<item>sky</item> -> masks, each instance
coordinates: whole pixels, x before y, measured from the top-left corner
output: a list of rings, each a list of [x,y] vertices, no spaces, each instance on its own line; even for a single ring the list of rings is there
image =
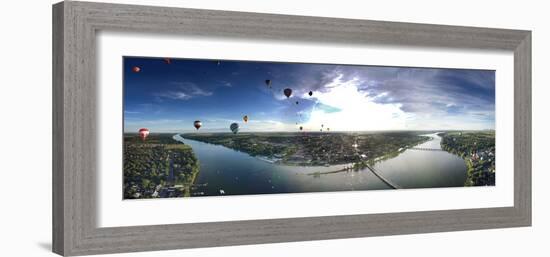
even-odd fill
[[[238,123],[241,131],[285,131],[296,132],[301,125],[304,131],[316,131],[329,129],[333,131],[427,130],[478,130],[495,128],[495,72],[487,70],[473,70],[321,64],[289,63],[245,61],[180,59],[124,57],[124,132],[136,132],[141,128],[147,128],[152,132],[187,132],[196,131],[193,124],[197,119],[203,123],[198,132],[230,132],[229,125],[234,122]],[[293,93],[287,98],[282,92],[289,87]],[[247,123],[242,120],[245,114],[249,119]],[[269,86],[265,80],[271,81]]]

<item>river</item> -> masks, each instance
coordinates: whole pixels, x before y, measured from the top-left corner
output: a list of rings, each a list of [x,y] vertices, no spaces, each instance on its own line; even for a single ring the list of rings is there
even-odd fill
[[[191,146],[200,163],[200,171],[195,183],[196,187],[192,191],[193,196],[231,195],[310,192],[318,192],[387,189],[391,188],[368,169],[353,171],[324,174],[315,176],[310,174],[317,172],[321,173],[341,169],[346,165],[320,166],[291,166],[271,163],[238,151],[221,146],[183,138],[179,135],[175,135],[174,139]],[[397,156],[377,163],[373,166],[384,178],[404,188],[450,187],[463,186],[466,176],[466,167],[464,161],[458,156],[442,151],[430,151],[407,149]],[[435,134],[430,134],[431,140],[416,147],[425,148],[440,149],[440,137]]]

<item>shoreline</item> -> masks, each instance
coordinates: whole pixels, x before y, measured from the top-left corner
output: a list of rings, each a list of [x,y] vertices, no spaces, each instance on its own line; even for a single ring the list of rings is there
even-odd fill
[[[287,166],[296,167],[300,166],[303,167],[318,167],[329,168],[335,166],[353,165],[354,167],[350,169],[354,169],[356,165],[362,166],[359,169],[365,168],[363,163],[367,163],[373,165],[379,162],[394,158],[409,149],[424,143],[434,140],[434,136],[428,136],[433,134],[437,135],[438,132],[430,134],[418,135],[426,138],[412,145],[408,145],[401,147],[398,149],[384,154],[384,155],[375,157],[374,159],[369,159],[369,158],[353,162],[333,163],[315,163],[307,162],[285,161],[284,158],[278,157],[273,157],[258,155],[254,156],[246,152],[231,148],[224,145],[201,141],[193,138],[187,138],[182,136],[183,134],[179,133],[174,135],[174,140],[181,142],[175,138],[177,136],[184,140],[191,140],[203,143],[223,147],[235,151],[247,154],[251,157],[270,164]],[[330,173],[337,173],[335,172],[330,170]],[[336,171],[341,172],[343,171]]]

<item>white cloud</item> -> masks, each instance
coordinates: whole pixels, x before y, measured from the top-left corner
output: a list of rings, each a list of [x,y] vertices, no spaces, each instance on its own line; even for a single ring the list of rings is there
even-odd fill
[[[294,131],[296,130],[296,126],[292,124],[284,123],[280,121],[272,120],[256,120],[252,119],[245,123],[241,123],[241,131],[245,132],[248,131],[261,131],[265,132],[276,131]]]
[[[195,84],[190,82],[172,82],[172,84],[179,85],[179,90],[167,91],[156,93],[155,96],[161,99],[163,98],[175,100],[188,100],[195,97],[202,96],[210,96],[214,93],[202,89]]]
[[[337,76],[332,82],[328,83],[323,91],[317,92],[315,96],[320,103],[339,109],[341,111],[327,112],[322,109],[315,108],[311,111],[309,119],[303,126],[307,130],[318,131],[323,124],[325,128],[329,128],[333,131],[351,131],[374,130],[389,130],[406,129],[406,120],[410,115],[402,111],[399,104],[381,104],[374,102],[372,98],[368,96],[366,92],[359,91],[360,80],[354,78],[347,81],[343,81],[341,76]]]
[[[449,112],[452,109],[463,108],[464,105],[458,105],[454,102],[464,96],[457,93],[453,95],[440,89],[436,90],[436,86],[428,83],[421,83],[438,72],[433,72],[425,74],[407,74],[407,76],[414,76],[415,80],[409,80],[410,85],[415,85],[416,90],[421,87],[421,91],[399,90],[398,97],[407,103],[407,109],[401,101],[393,100],[396,92],[379,90],[365,90],[365,85],[371,85],[370,79],[365,76],[353,76],[334,73],[333,80],[328,82],[313,95],[319,103],[341,110],[327,113],[326,108],[313,108],[310,113],[308,121],[303,125],[305,129],[312,131],[318,131],[322,125],[332,131],[396,130],[451,129],[485,129],[494,127],[494,111],[490,102],[478,99],[467,101],[462,99],[462,104],[467,103],[470,108],[456,113]],[[473,108],[474,104],[483,104],[479,109]]]
[[[166,98],[176,100],[187,100],[192,98],[192,96],[184,92],[178,91],[165,91],[167,92],[162,92],[155,95],[161,98]]]

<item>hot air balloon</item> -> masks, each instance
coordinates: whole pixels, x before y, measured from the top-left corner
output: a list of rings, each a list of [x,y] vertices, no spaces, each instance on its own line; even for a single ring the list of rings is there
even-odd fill
[[[321,127],[324,127],[324,124],[321,124]]]
[[[196,120],[195,122],[194,120],[194,126],[197,130],[202,126],[202,122],[200,120]]]
[[[230,130],[235,134],[238,132],[239,128],[239,127],[238,123],[232,123],[230,126]]]
[[[297,106],[299,103],[298,101],[295,102]]]
[[[301,132],[303,129],[303,127],[301,126],[299,128]]]
[[[246,114],[243,118],[243,120],[246,124],[248,121],[248,117]]]
[[[330,128],[325,129],[328,131],[330,131]]]
[[[143,128],[139,129],[139,135],[144,141],[147,138],[150,132],[149,131],[147,128]]]
[[[283,92],[286,97],[288,98],[290,97],[292,93],[292,89],[288,88],[285,88]]]
[[[133,72],[135,73],[139,73],[141,70],[141,68],[137,66],[134,66],[132,69]]]
[[[309,96],[312,96],[313,92],[311,91],[309,91],[308,95],[309,93]]]
[[[269,79],[265,80],[266,87],[267,86],[271,88],[271,81],[272,80]]]
[[[164,62],[167,64],[171,64],[171,59],[169,58],[164,58]]]

